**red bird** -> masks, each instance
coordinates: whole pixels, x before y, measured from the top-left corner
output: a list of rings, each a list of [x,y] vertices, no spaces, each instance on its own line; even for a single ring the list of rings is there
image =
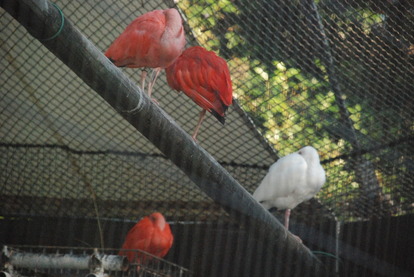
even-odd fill
[[[166,68],[167,80],[170,87],[178,91],[182,91],[198,105],[203,108],[193,135],[195,141],[199,129],[207,111],[211,112],[223,125],[225,121],[225,113],[227,109],[232,103],[232,84],[229,69],[225,60],[218,56],[213,51],[208,51],[202,47],[198,46],[187,48],[172,65]]]
[[[140,263],[147,261],[151,258],[140,253],[129,251],[124,251],[127,250],[136,249],[144,251],[161,258],[167,254],[173,243],[173,236],[169,225],[161,213],[156,212],[143,218],[129,231],[118,255],[126,256],[131,263],[135,262]]]
[[[184,49],[186,41],[181,17],[176,9],[168,9],[164,10],[156,10],[142,15],[135,19],[111,45],[105,54],[115,65],[121,67],[140,68],[149,67],[154,69],[148,87],[148,95],[151,96],[153,86],[161,69],[165,68],[172,64]],[[145,85],[146,71],[143,69],[141,77],[141,86],[144,91]]]

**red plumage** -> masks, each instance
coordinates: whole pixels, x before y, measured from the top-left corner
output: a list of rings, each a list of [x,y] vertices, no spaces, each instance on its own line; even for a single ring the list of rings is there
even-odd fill
[[[193,138],[197,135],[198,128],[202,121],[206,110],[213,114],[223,125],[225,121],[225,113],[227,109],[232,103],[232,84],[229,69],[225,60],[218,56],[213,51],[208,51],[202,47],[198,46],[194,46],[187,49],[182,53],[172,65],[166,68],[167,80],[170,87],[178,91],[182,91],[198,105],[204,109],[200,115],[200,119]]]
[[[140,220],[128,233],[118,255],[126,256],[130,262],[136,262],[141,263],[148,261],[149,257],[132,251],[124,251],[130,249],[136,249],[144,251],[161,258],[167,254],[173,243],[173,236],[169,225],[165,220],[164,216],[160,213],[156,212]]]
[[[151,94],[152,87],[159,72],[164,68],[172,64],[184,49],[185,43],[185,36],[180,15],[176,9],[168,9],[164,10],[157,10],[141,15],[128,25],[121,35],[113,42],[105,54],[116,66],[124,66],[132,68],[150,67],[155,69],[155,76],[153,80],[149,85],[148,94]],[[141,82],[143,87],[146,74],[143,73]]]

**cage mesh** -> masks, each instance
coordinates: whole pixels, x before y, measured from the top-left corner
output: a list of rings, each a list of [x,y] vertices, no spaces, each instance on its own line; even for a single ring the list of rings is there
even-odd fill
[[[184,19],[188,46],[201,45],[227,59],[231,73],[235,100],[227,115],[226,125],[222,126],[208,113],[197,140],[250,194],[255,190],[271,164],[281,157],[307,145],[317,147],[328,180],[316,198],[297,207],[291,216],[299,222],[320,222],[333,219],[344,223],[414,214],[413,154],[414,72],[414,5],[412,1],[325,0],[275,1],[260,0],[216,1],[126,1],[56,1],[65,16],[99,49],[105,50],[133,19],[148,11],[173,7],[178,8]],[[131,126],[66,66],[35,39],[4,10],[0,10],[1,38],[0,49],[0,173],[0,216],[79,218],[99,218],[132,222],[154,211],[162,212],[171,223],[186,222],[211,222],[232,223],[231,218],[155,147]],[[191,134],[201,109],[183,94],[179,94],[169,88],[163,71],[154,88],[154,97],[162,108],[187,132]],[[140,70],[123,68],[123,72],[134,82],[139,83]]]

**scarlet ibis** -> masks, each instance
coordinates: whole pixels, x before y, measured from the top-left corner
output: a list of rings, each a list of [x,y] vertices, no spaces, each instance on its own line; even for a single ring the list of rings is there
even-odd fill
[[[120,67],[141,68],[148,67],[154,69],[148,87],[148,95],[151,96],[153,86],[161,70],[166,67],[172,64],[175,60],[183,51],[186,41],[181,17],[176,9],[168,9],[164,10],[156,10],[143,14],[130,23],[115,41],[111,45],[105,54],[115,65]],[[141,89],[145,90],[145,85],[146,71],[143,69],[141,77]]]
[[[142,263],[151,259],[148,255],[146,256],[141,253],[136,253],[132,251],[125,251],[127,250],[136,249],[144,251],[161,258],[164,257],[172,246],[173,240],[173,236],[169,225],[162,214],[158,212],[156,212],[143,218],[131,229],[129,231],[122,246],[122,248],[119,252],[119,255],[126,256],[130,262],[135,262]]]
[[[284,224],[286,229],[288,229],[291,209],[295,208],[299,204],[314,197],[319,191],[325,182],[326,179],[324,170],[320,163],[319,156],[317,150],[311,146],[307,146],[297,151],[281,158],[269,168],[269,171],[253,194],[253,198],[259,202],[267,209],[274,207],[281,209],[286,209],[285,214],[285,219]]]
[[[198,46],[194,46],[187,49],[181,54],[173,64],[166,68],[167,81],[170,87],[175,90],[184,92],[189,97],[198,105],[203,109],[200,114],[199,119],[192,137],[195,141],[199,129],[207,111],[217,118],[220,123],[225,124],[225,113],[227,109],[232,103],[232,84],[229,69],[225,60],[217,55],[212,51],[208,51],[202,47]]]

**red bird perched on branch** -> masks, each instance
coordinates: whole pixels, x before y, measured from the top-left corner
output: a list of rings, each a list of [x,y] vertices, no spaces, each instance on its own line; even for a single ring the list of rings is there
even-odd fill
[[[149,67],[154,69],[148,87],[148,95],[151,96],[153,86],[161,69],[171,65],[184,49],[186,41],[181,17],[176,9],[167,9],[165,10],[156,10],[142,15],[135,19],[111,45],[105,54],[115,65],[121,67],[140,68]],[[142,70],[141,83],[142,90],[145,89],[146,70]]]
[[[187,49],[182,53],[172,65],[166,68],[167,80],[170,87],[178,91],[182,91],[198,105],[203,108],[193,135],[195,141],[199,129],[207,111],[211,112],[223,125],[225,121],[225,113],[227,109],[232,103],[232,84],[229,69],[225,60],[218,56],[213,51],[208,51],[202,47],[198,46],[194,46]]]
[[[135,262],[140,263],[145,262],[152,258],[141,253],[132,251],[124,251],[130,249],[136,249],[144,251],[161,258],[167,254],[173,243],[173,236],[169,225],[161,213],[156,212],[140,220],[128,233],[118,255],[126,256],[131,263]]]

